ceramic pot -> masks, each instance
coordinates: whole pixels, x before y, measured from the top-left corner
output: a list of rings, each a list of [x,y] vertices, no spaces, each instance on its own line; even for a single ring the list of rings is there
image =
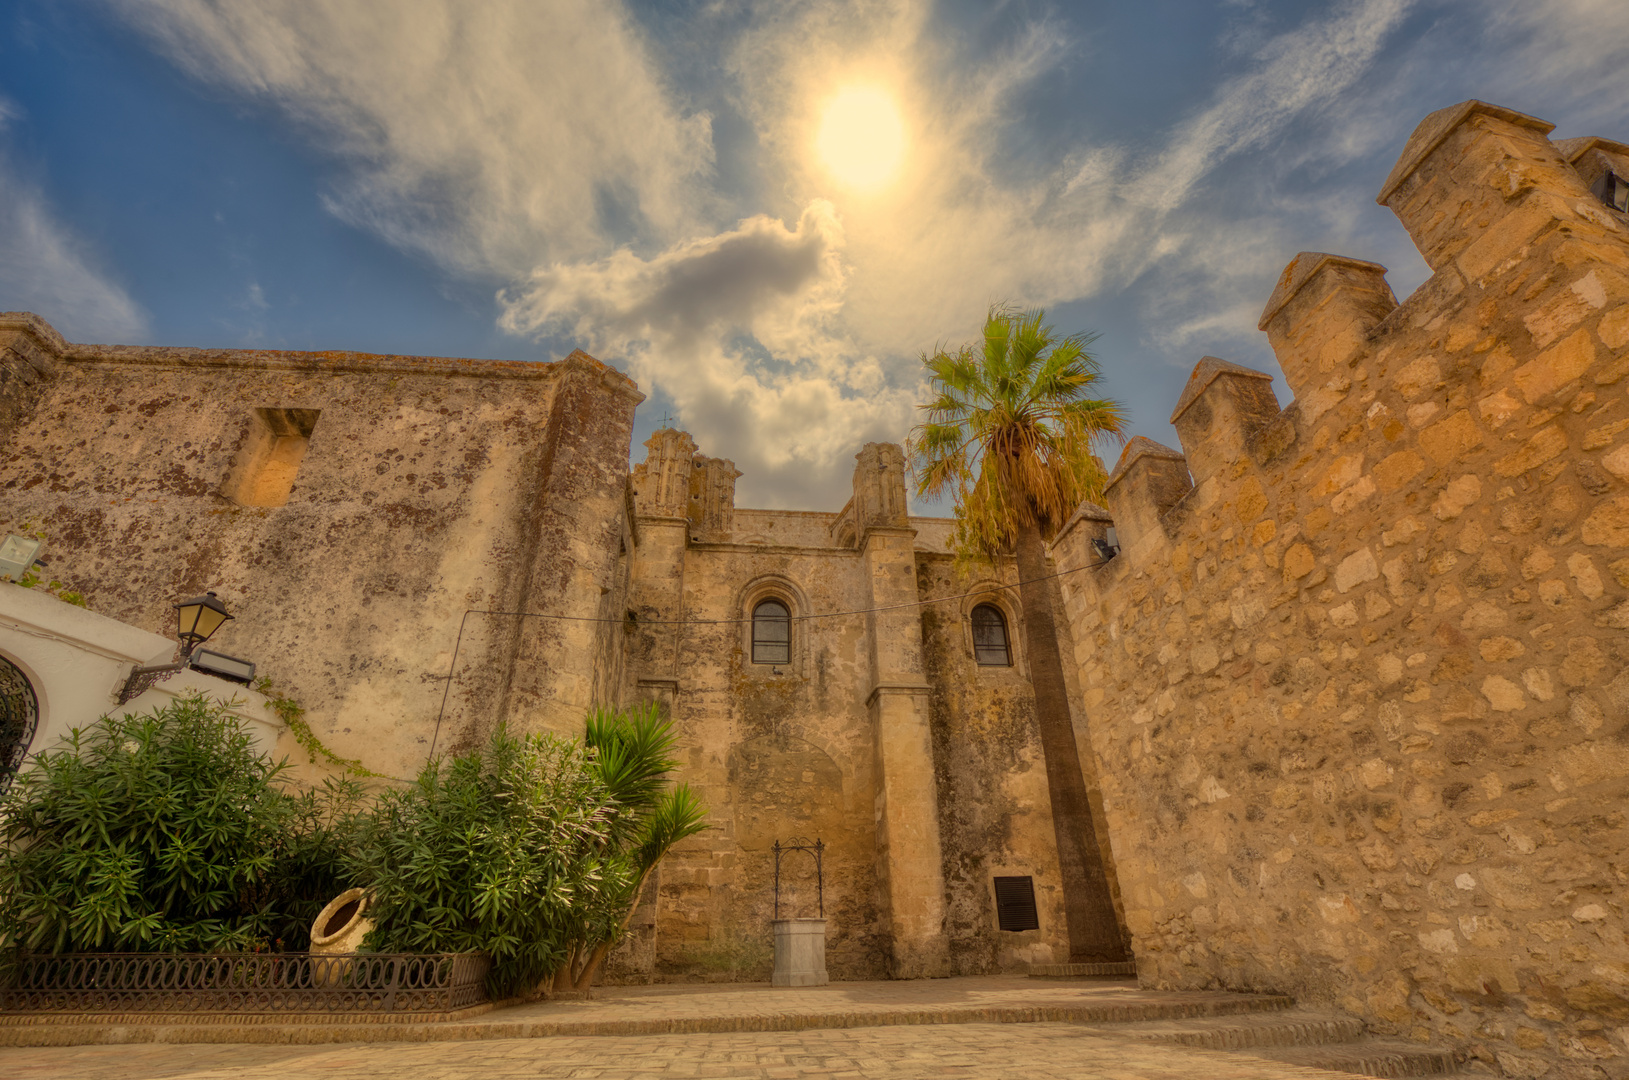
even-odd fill
[[[339,984],[350,972],[354,962],[345,958],[360,951],[363,939],[375,924],[366,917],[369,899],[364,889],[354,888],[342,893],[324,907],[312,924],[311,931],[312,980],[319,987]]]

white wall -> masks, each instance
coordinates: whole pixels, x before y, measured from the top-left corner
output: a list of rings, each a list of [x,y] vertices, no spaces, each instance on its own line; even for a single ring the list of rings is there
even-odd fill
[[[116,706],[116,697],[134,666],[169,663],[176,649],[175,641],[63,602],[46,593],[0,581],[0,655],[18,666],[31,682],[39,704],[39,722],[28,749],[31,755],[53,747],[75,727],[84,727],[116,709],[125,714],[149,712],[186,693],[199,692],[229,705],[232,713],[250,722],[260,751],[271,753],[282,727],[263,696],[247,688],[194,670],[178,672],[121,707]]]

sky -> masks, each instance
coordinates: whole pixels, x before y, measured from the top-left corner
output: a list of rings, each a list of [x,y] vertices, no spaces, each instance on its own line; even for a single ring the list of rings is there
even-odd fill
[[[1059,333],[1096,332],[1102,394],[1126,404],[1133,432],[1177,446],[1168,418],[1192,366],[1206,354],[1280,374],[1256,321],[1280,270],[1300,250],[1327,251],[1382,262],[1400,299],[1429,273],[1400,226],[1373,198],[1415,124],[1429,112],[1474,96],[1555,122],[1555,137],[1629,135],[1629,4],[1621,0],[1157,0],[1055,3],[963,0],[12,0],[0,7],[0,310],[34,310],[72,341],[377,352],[548,361],[579,347],[636,378],[644,392],[632,452],[665,419],[741,469],[737,505],[837,510],[847,498],[854,454],[865,441],[903,441],[925,396],[921,353],[970,340],[992,303],[1044,308]]]

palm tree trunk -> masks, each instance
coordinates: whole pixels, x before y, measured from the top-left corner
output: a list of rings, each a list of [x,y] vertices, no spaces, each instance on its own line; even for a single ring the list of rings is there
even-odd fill
[[[590,989],[595,974],[614,943],[614,939],[608,939],[595,947],[574,979],[574,988],[580,991],[586,991]],[[632,893],[632,898],[619,924],[617,935],[625,931],[642,898],[643,890],[656,863],[645,869]]]
[[[1045,764],[1063,889],[1071,962],[1116,962],[1128,959],[1112,898],[1109,881],[1097,836],[1072,722],[1050,592],[1044,579],[1048,574],[1042,537],[1037,526],[1018,529],[1016,551],[1027,652]]]

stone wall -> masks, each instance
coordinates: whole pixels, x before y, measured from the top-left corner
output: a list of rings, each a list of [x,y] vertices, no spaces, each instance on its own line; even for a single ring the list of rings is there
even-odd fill
[[[412,776],[431,752],[467,748],[506,715],[522,727],[579,731],[585,707],[620,693],[620,626],[479,614],[522,611],[620,618],[619,560],[626,561],[626,450],[637,391],[629,380],[580,353],[552,365],[363,355],[69,345],[32,315],[0,315],[0,358],[31,358],[33,402],[0,429],[0,531],[41,530],[52,575],[84,593],[92,610],[147,630],[173,634],[173,601],[214,588],[234,615],[210,646],[249,659],[306,707],[311,728],[333,751],[389,776]],[[456,642],[458,657],[444,719],[436,726]],[[301,764],[307,757],[291,743],[279,748]]]
[[[1276,989],[1362,1016],[1374,1029],[1450,1045],[1512,1076],[1629,1076],[1629,953],[1624,934],[1629,771],[1629,221],[1590,194],[1586,169],[1629,171],[1629,148],[1599,140],[1548,141],[1548,123],[1472,101],[1423,121],[1382,192],[1434,270],[1430,281],[1398,305],[1376,264],[1305,252],[1287,267],[1261,319],[1296,401],[1280,413],[1261,374],[1208,358],[1199,364],[1173,418],[1186,454],[1134,439],[1109,481],[1108,512],[1079,515],[1053,547],[1063,582],[1126,911],[1145,987]],[[1111,515],[1122,550],[1102,567],[1088,541],[1103,537]]]
[[[701,790],[715,827],[672,853],[608,973],[619,981],[768,978],[774,842],[800,836],[824,842],[829,971],[836,979],[1023,970],[1028,963],[1068,960],[1052,828],[1015,605],[999,585],[1013,581],[1013,569],[957,570],[949,553],[949,521],[908,517],[900,448],[874,443],[857,454],[853,501],[836,513],[735,509],[733,464],[699,454],[688,433],[664,429],[651,437],[645,462],[634,469],[639,539],[631,572],[628,695],[667,701],[684,740],[683,778]],[[753,664],[750,651],[751,609],[766,596],[784,601],[794,613],[792,661],[784,665]],[[1018,666],[977,669],[967,620],[975,597],[1005,606]],[[1018,933],[997,931],[992,884],[997,873],[1035,877],[1042,928]],[[812,914],[811,868],[803,856],[785,862],[787,914]]]

